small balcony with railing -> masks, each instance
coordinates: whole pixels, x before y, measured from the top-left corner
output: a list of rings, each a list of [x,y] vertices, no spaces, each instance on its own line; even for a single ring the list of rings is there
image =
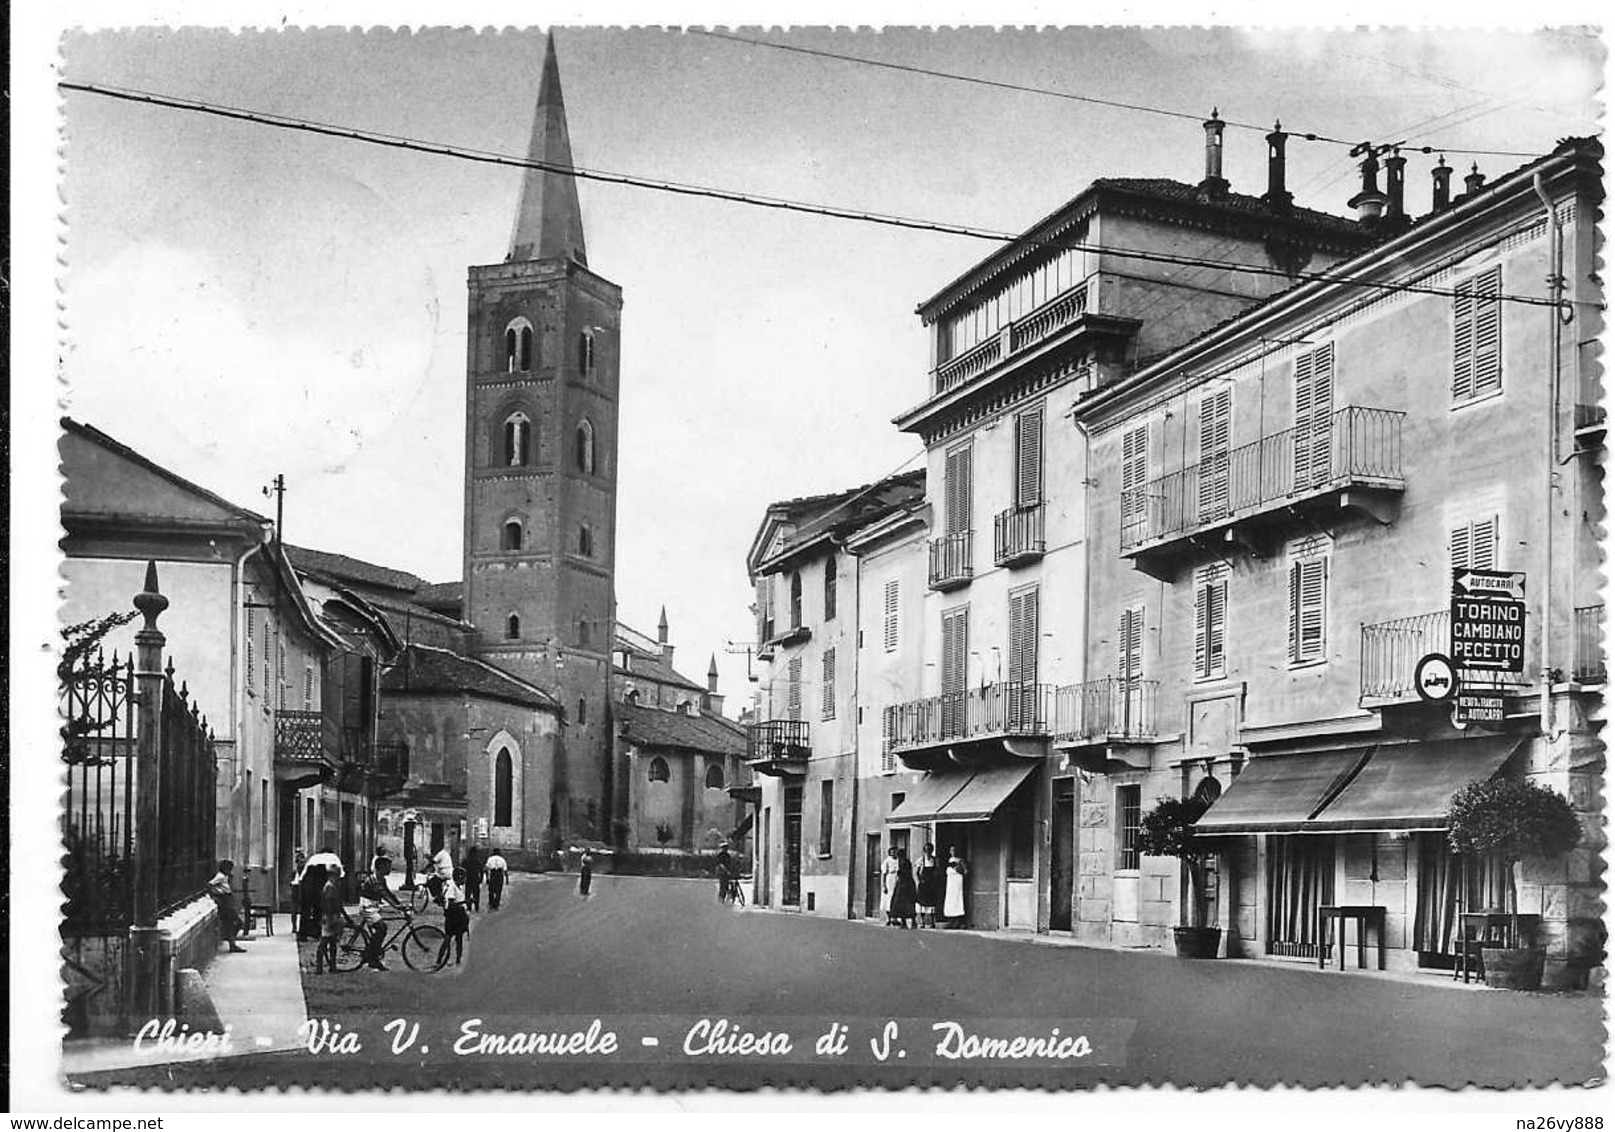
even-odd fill
[[[1299,526],[1309,529],[1344,509],[1356,510],[1387,524],[1394,518],[1395,499],[1405,488],[1402,466],[1403,412],[1351,405],[1332,414],[1326,427],[1311,430],[1288,428],[1121,492],[1121,554],[1147,572],[1169,577],[1180,554],[1201,542],[1236,542],[1257,553],[1270,553],[1274,539]]]
[[[928,583],[931,590],[944,591],[956,589],[969,584],[973,576],[973,532],[967,530],[946,534],[930,541]]]
[[[274,752],[276,760],[287,763],[304,764],[317,768],[335,769],[335,762],[325,750],[322,712],[315,711],[280,709],[275,714],[275,741]]]
[[[757,722],[748,726],[748,765],[757,772],[773,776],[804,775],[811,750],[809,725],[807,721],[786,719]]]
[[[1063,748],[1121,743],[1147,743],[1157,738],[1157,711],[1160,681],[1136,678],[1106,677],[1078,684],[1062,686],[1056,690],[1055,719],[1053,735],[1055,747]]]
[[[995,518],[994,533],[994,561],[997,566],[1014,567],[1041,559],[1045,550],[1045,504],[1040,501],[1032,504],[1019,504],[999,513]]]
[[[883,726],[886,749],[911,765],[922,766],[927,762],[924,756],[960,743],[982,740],[1045,740],[1050,734],[1053,721],[1054,686],[1029,682],[999,682],[957,692],[951,692],[888,706]]]
[[[1359,705],[1376,709],[1420,700],[1415,684],[1415,668],[1419,660],[1430,653],[1449,654],[1451,649],[1451,627],[1450,610],[1439,610],[1417,615],[1362,626]],[[1508,693],[1521,691],[1527,683],[1523,674],[1476,670],[1459,670],[1459,683],[1464,687],[1494,689]]]

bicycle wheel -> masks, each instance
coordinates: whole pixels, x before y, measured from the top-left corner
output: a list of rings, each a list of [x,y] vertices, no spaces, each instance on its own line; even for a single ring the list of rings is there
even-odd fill
[[[425,884],[417,884],[411,898],[411,904],[413,911],[417,914],[425,913],[431,902],[430,893]]]
[[[433,925],[414,925],[405,935],[400,944],[400,948],[404,961],[412,970],[429,972],[440,969],[446,957],[443,949],[447,938],[443,930]]]
[[[361,965],[368,940],[364,928],[353,928],[339,941],[335,961],[335,969],[342,972],[351,972]]]

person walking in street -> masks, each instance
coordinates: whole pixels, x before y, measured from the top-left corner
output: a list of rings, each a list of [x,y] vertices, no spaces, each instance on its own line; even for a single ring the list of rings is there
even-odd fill
[[[714,869],[718,884],[718,898],[721,903],[729,903],[732,897],[732,892],[734,876],[734,865],[727,844],[721,847],[716,859]]]
[[[923,929],[936,927],[936,913],[943,900],[943,881],[935,854],[934,844],[926,843],[923,848],[922,859],[916,870],[916,907],[918,926]]]
[[[465,853],[463,865],[466,876],[465,891],[467,910],[480,911],[481,901],[481,892],[484,876],[484,865],[481,851],[474,846]]]
[[[882,861],[880,879],[881,888],[880,907],[885,919],[886,926],[892,926],[894,920],[891,910],[891,903],[898,867],[898,848],[894,845],[888,849],[886,858]]]
[[[354,926],[354,921],[346,912],[341,891],[342,865],[338,862],[324,866],[325,881],[318,899],[320,936],[316,952],[315,974],[323,974],[327,965],[331,972],[335,973],[340,934],[344,926]]]
[[[234,867],[233,861],[226,859],[218,861],[218,870],[206,885],[206,891],[214,901],[218,910],[221,938],[228,943],[230,952],[245,952],[236,941],[242,930],[242,919],[231,887]]]
[[[950,849],[949,859],[945,872],[945,882],[943,906],[943,915],[949,927],[956,928],[962,927],[965,914],[964,879],[968,870],[956,847]]]
[[[439,966],[446,965],[452,948],[455,966],[463,963],[464,941],[469,929],[469,915],[465,903],[463,884],[465,879],[464,869],[456,869],[444,886],[443,895],[445,914],[444,922],[445,938],[440,951]]]
[[[897,859],[899,867],[894,879],[890,908],[890,917],[899,928],[907,930],[915,927],[916,905],[916,884],[912,864],[906,853],[899,851]]]
[[[335,866],[340,870],[342,861],[328,845],[310,856],[304,864],[298,880],[298,889],[302,903],[298,923],[298,938],[304,940],[318,940],[321,936],[321,924],[320,901],[329,867]]]
[[[508,877],[508,868],[505,859],[496,847],[484,863],[487,885],[490,911],[500,909],[504,890]]]
[[[593,858],[589,849],[585,848],[580,863],[579,881],[578,890],[580,895],[587,898],[590,894],[592,880]]]
[[[453,878],[456,867],[452,855],[445,845],[433,855],[432,862],[433,874],[428,880],[428,888],[434,901],[440,905],[444,905],[443,889]]]
[[[377,856],[373,863],[372,869],[361,878],[359,889],[360,921],[366,932],[365,966],[373,970],[389,970],[381,958],[386,932],[382,907],[389,905],[395,910],[408,915],[407,911],[394,893],[387,879],[391,871],[391,860],[385,856]]]

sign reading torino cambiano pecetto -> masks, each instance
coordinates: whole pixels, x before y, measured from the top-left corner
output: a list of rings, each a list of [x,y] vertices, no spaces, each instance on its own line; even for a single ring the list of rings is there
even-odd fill
[[[1519,673],[1524,671],[1525,618],[1525,572],[1514,572],[1462,569],[1454,571],[1451,605],[1450,659],[1459,670],[1477,670]]]

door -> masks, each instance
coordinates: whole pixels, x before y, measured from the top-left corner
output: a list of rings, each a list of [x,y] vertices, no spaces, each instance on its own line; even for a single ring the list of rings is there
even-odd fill
[[[1071,931],[1074,878],[1075,795],[1073,779],[1060,779],[1055,781],[1051,822],[1051,858],[1050,931]]]
[[[784,785],[783,839],[784,869],[782,904],[795,907],[801,903],[802,809],[802,784],[798,782]]]
[[[882,854],[880,833],[866,834],[864,883],[865,887],[864,916],[871,919],[877,915],[880,891],[880,871]]]
[[[968,639],[968,608],[961,608],[943,613],[941,693],[941,738],[963,736],[966,727],[965,694],[967,675]]]
[[[761,865],[760,874],[757,880],[758,892],[756,897],[759,904],[766,907],[771,905],[773,845],[771,839],[772,807],[765,807],[763,811],[760,842],[761,848]]]

